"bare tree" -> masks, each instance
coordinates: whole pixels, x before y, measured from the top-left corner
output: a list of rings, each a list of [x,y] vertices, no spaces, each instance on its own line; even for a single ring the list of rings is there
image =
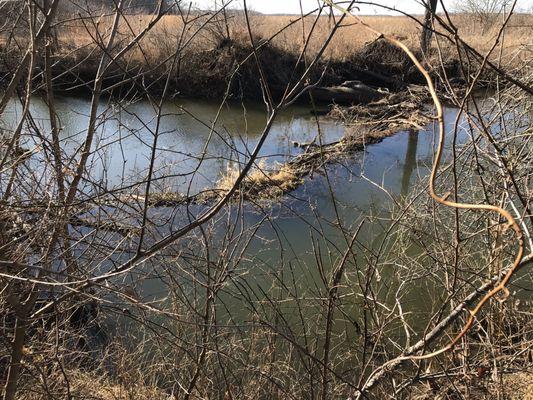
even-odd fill
[[[431,0],[424,4],[426,8],[424,19],[424,24],[423,29],[421,35],[421,48],[423,53],[427,53],[430,47],[432,35],[433,29],[432,31],[432,26],[438,3],[438,0]]]
[[[483,27],[484,31],[492,26],[493,26],[500,14],[508,10],[509,6],[513,3],[509,0],[467,0],[465,1],[457,2],[454,6],[456,11],[467,14],[474,17]]]
[[[151,15],[131,14],[127,1],[112,1],[104,7],[78,2],[25,0],[0,27],[0,46],[6,70],[0,106],[2,137],[0,153],[0,372],[4,399],[100,398],[141,399],[259,398],[284,399],[382,398],[504,396],[511,380],[530,376],[532,329],[527,293],[533,261],[531,63],[509,64],[503,60],[521,60],[521,49],[504,47],[515,4],[506,9],[488,49],[476,49],[458,34],[453,14],[435,14],[436,1],[428,2],[425,22],[409,15],[407,21],[423,29],[424,65],[394,31],[380,32],[367,18],[353,15],[355,2],[342,5],[328,0],[298,17],[280,17],[282,23],[266,35],[258,29],[262,18],[247,11],[229,12],[230,1],[221,1],[214,11],[199,10],[182,1],[158,1]],[[323,119],[315,93],[328,84],[345,93],[363,83],[352,80],[340,85],[342,73],[357,74],[391,87],[367,88],[380,95],[377,102],[330,107],[328,116],[344,123],[343,131],[330,119]],[[341,32],[353,26],[381,40],[368,42],[363,53],[385,61],[368,70],[326,56]],[[401,90],[385,68],[405,68]],[[452,53],[464,85],[458,86],[447,64]],[[276,47],[279,37],[289,38],[294,54]],[[181,97],[203,91],[211,102]],[[479,96],[481,81],[492,86],[487,96]],[[428,53],[432,33],[436,51]]]

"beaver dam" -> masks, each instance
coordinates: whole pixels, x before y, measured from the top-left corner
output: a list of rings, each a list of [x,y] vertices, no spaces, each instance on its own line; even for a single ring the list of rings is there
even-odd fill
[[[406,131],[417,132],[425,129],[432,121],[427,90],[422,86],[411,85],[407,93],[384,93],[379,100],[366,104],[330,108],[325,104],[317,103],[320,110],[300,105],[291,106],[276,122],[254,166],[234,195],[234,199],[257,200],[274,200],[297,189],[308,178],[323,173],[324,166],[348,160],[358,152],[395,134]],[[152,207],[168,207],[194,203],[210,203],[222,197],[232,185],[264,125],[265,116],[259,103],[228,103],[224,105],[215,128],[210,125],[220,111],[218,103],[181,99],[165,103],[155,165],[156,173],[167,176],[156,182],[147,202]],[[92,174],[95,181],[106,182],[105,195],[93,200],[108,206],[127,204],[140,206],[145,200],[144,193],[128,188],[128,182],[135,182],[147,167],[152,148],[148,145],[154,122],[152,118],[149,104],[144,99],[128,103],[117,103],[117,114],[109,114],[99,133],[98,147],[91,156]],[[58,107],[63,125],[62,140],[65,152],[74,151],[82,144],[77,141],[78,131],[84,127],[89,100],[81,97],[58,97]],[[5,130],[13,129],[17,117],[23,111],[13,98],[4,114]],[[41,129],[48,129],[43,112],[46,104],[37,96],[33,102],[33,113],[37,121],[41,121]],[[38,152],[29,142],[19,146],[19,151],[27,158]],[[77,225],[82,224],[82,219],[76,218],[71,221]],[[201,159],[203,165],[196,171],[195,164]],[[38,154],[32,162],[38,163]]]

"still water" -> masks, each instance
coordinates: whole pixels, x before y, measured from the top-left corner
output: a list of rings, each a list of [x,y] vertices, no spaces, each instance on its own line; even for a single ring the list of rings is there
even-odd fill
[[[154,137],[158,136],[155,165],[156,177],[171,176],[164,182],[174,191],[193,194],[212,187],[227,173],[228,166],[237,167],[245,162],[257,142],[266,122],[266,112],[261,104],[234,104],[221,106],[211,102],[181,99],[164,103],[159,124],[155,108],[146,100],[124,103],[102,101],[98,112],[97,131],[89,161],[91,179],[103,181],[108,189],[115,189],[144,177],[149,166]],[[334,175],[339,178],[336,193],[346,200],[366,210],[382,201],[383,192],[367,181],[355,178],[361,175],[384,186],[391,194],[406,195],[419,167],[431,163],[435,138],[433,126],[420,132],[402,132],[377,144],[368,147],[364,155],[358,154],[343,162],[351,169],[355,163],[361,168],[351,173],[335,171]],[[283,162],[302,151],[293,143],[306,143],[315,139],[320,131],[322,143],[329,143],[342,137],[345,130],[343,125],[328,119],[317,120],[307,107],[293,106],[278,116],[261,151],[258,163]],[[62,148],[67,158],[77,154],[85,138],[89,117],[90,99],[75,97],[58,97],[56,106],[59,119]],[[48,110],[44,102],[36,96],[31,103],[31,115],[36,127],[46,135],[50,130]],[[22,108],[18,100],[13,99],[2,117],[0,127],[8,131],[15,128],[21,116]],[[312,179],[304,186],[318,202],[325,194]],[[35,135],[27,136],[23,133],[21,145],[29,149],[36,148]],[[446,120],[450,125],[454,122],[456,110],[446,109]],[[216,125],[212,124],[220,110]]]
[[[313,289],[320,281],[319,270],[314,265],[313,233],[322,232],[330,244],[342,251],[342,230],[355,226],[364,214],[376,217],[374,226],[366,226],[361,235],[373,245],[383,231],[385,223],[380,223],[379,216],[386,217],[394,201],[409,194],[414,184],[427,176],[432,161],[437,135],[433,125],[422,131],[401,132],[367,148],[365,152],[348,155],[323,171],[312,173],[298,189],[276,202],[261,206],[261,212],[253,205],[244,205],[244,226],[251,227],[261,222],[253,240],[248,243],[244,258],[248,260],[239,264],[246,274],[253,274],[254,285],[269,288],[272,280],[271,271],[293,265],[297,275],[296,287]],[[100,105],[96,136],[89,164],[91,178],[84,183],[85,192],[115,190],[137,182],[146,176],[155,136],[158,137],[155,164],[156,190],[169,190],[185,194],[193,194],[212,187],[227,173],[228,168],[240,165],[247,160],[266,123],[266,114],[262,104],[239,104],[223,105],[204,101],[179,99],[164,103],[159,121],[154,107],[145,99],[125,104],[106,100]],[[276,119],[259,157],[265,167],[281,162],[302,151],[294,143],[310,142],[320,133],[323,144],[342,138],[346,128],[335,121],[313,116],[308,108],[296,106],[285,111]],[[61,97],[56,100],[60,123],[62,148],[67,158],[76,156],[85,137],[89,116],[90,100],[86,98]],[[126,280],[141,282],[135,289],[140,297],[154,301],[169,294],[162,275],[174,273],[166,270],[143,275],[131,273]],[[31,115],[36,127],[46,135],[50,130],[48,111],[43,101],[37,97],[32,100]],[[14,98],[3,115],[2,128],[9,131],[14,129],[20,119],[22,107]],[[193,207],[182,213],[176,212],[168,224],[158,228],[162,234],[185,224],[191,213],[201,212],[202,206]],[[39,145],[34,135],[23,135],[21,146],[31,149]],[[451,129],[457,114],[455,109],[446,109],[447,129]],[[424,308],[423,298],[432,295],[417,293],[418,308]],[[226,229],[221,222],[221,237]],[[188,274],[175,270],[186,279]],[[165,212],[154,209],[153,214]],[[265,207],[269,217],[265,221]]]
[[[92,178],[104,181],[109,189],[135,181],[147,171],[156,132],[158,137],[155,168],[156,176],[173,175],[166,183],[175,191],[193,194],[203,189],[212,187],[226,171],[229,164],[236,167],[245,160],[257,142],[266,122],[266,114],[260,104],[223,106],[216,124],[213,129],[213,122],[219,110],[219,104],[202,101],[168,101],[162,106],[160,122],[154,107],[147,101],[124,103],[102,102],[99,108],[97,135],[89,162]],[[294,107],[280,115],[272,128],[269,139],[263,148],[259,160],[281,161],[298,151],[292,141],[303,142],[312,140],[318,132],[317,124],[307,108]],[[90,100],[85,98],[57,98],[57,112],[59,116],[63,149],[69,156],[75,154],[84,140],[89,118]],[[48,111],[43,101],[36,96],[32,101],[31,114],[38,127],[44,132],[50,131]],[[14,129],[21,115],[22,107],[14,98],[3,116],[3,128]],[[344,132],[343,127],[332,122],[322,122],[325,142],[340,138]],[[31,149],[33,143],[22,143]]]

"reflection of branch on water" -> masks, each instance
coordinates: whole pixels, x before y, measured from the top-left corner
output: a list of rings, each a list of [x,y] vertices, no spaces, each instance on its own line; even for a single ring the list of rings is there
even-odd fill
[[[308,175],[313,173],[325,164],[332,163],[354,152],[361,151],[368,145],[378,143],[400,131],[407,129],[411,130],[409,145],[415,153],[408,152],[406,162],[411,170],[406,172],[405,180],[410,176],[415,165],[417,131],[432,120],[422,112],[424,97],[414,90],[407,97],[395,95],[389,96],[389,103],[380,102],[365,106],[356,106],[344,109],[336,108],[331,113],[338,119],[341,115],[347,125],[347,132],[341,140],[325,144],[301,146],[303,152],[285,163],[278,163],[268,166],[263,163],[257,164],[241,183],[233,198],[249,200],[272,200],[297,189]],[[225,194],[239,172],[238,167],[229,167],[227,172],[217,183],[215,188],[209,189],[194,195],[185,195],[171,191],[151,193],[147,203],[153,208],[164,207],[177,207],[188,204],[203,204],[218,200]],[[108,200],[100,199],[98,203],[113,207],[134,206],[145,202],[144,195],[122,194]],[[106,229],[120,231],[122,227],[104,225]],[[133,228],[128,227],[124,232],[131,232]],[[76,220],[80,224],[86,223],[84,220]]]
[[[409,189],[409,185],[411,178],[413,172],[416,167],[416,159],[418,140],[418,133],[413,130],[409,130],[408,143],[405,159],[402,181],[402,185],[401,192],[402,196],[407,195]]]
[[[280,165],[268,172],[263,168],[258,168],[256,172],[245,179],[238,193],[246,199],[254,199],[258,198],[267,199],[274,198],[287,193],[295,189],[302,183],[304,178],[325,164],[334,162],[354,152],[363,150],[366,145],[378,143],[384,139],[402,130],[409,129],[421,129],[432,120],[421,111],[425,97],[418,89],[407,95],[396,95],[389,96],[389,100],[362,106],[355,106],[347,108],[335,108],[331,114],[336,118],[342,118],[348,126],[346,135],[339,141],[321,145],[316,144],[299,146],[305,151],[286,163]],[[215,191],[211,195],[218,195]]]
[[[335,107],[330,114],[335,118],[344,120],[347,127],[345,136],[338,141],[320,145],[313,143],[298,144],[302,152],[286,162],[267,165],[261,162],[257,163],[242,181],[237,191],[233,194],[232,199],[257,200],[272,200],[293,191],[303,184],[305,178],[327,164],[335,162],[355,152],[363,150],[368,145],[378,143],[400,131],[410,129],[409,139],[402,185],[402,194],[406,191],[412,172],[416,165],[417,130],[432,120],[422,112],[425,97],[418,88],[413,88],[408,95],[390,95],[387,101],[344,108]],[[109,207],[116,210],[125,210],[129,208],[141,209],[146,204],[152,208],[179,207],[190,204],[204,204],[216,201],[223,197],[231,186],[240,172],[238,166],[228,167],[227,173],[218,181],[214,187],[192,195],[187,195],[172,191],[152,192],[147,200],[145,194],[131,193],[124,189],[105,193],[94,198],[80,206],[75,206],[70,210],[68,219],[71,226],[88,228],[117,233],[125,236],[138,234],[139,229],[138,224],[124,224],[110,221],[105,218],[95,218],[91,216],[96,209],[103,207]],[[47,201],[34,201],[30,204],[18,205],[25,213],[40,215],[50,211],[51,204]]]
[[[137,234],[139,228],[134,226],[130,226],[123,224],[115,222],[110,221],[94,220],[94,221],[87,219],[81,218],[77,216],[72,216],[69,221],[69,224],[72,226],[90,228],[117,233],[125,236],[133,234]]]

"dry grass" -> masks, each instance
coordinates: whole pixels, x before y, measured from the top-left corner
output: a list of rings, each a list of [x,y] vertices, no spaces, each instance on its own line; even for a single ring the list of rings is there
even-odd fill
[[[151,33],[134,49],[130,53],[130,59],[145,62],[149,60],[160,60],[172,54],[182,33],[183,22],[180,16],[169,15],[163,17]],[[100,34],[103,38],[109,30],[112,19],[111,15],[96,19],[89,19],[61,24],[57,31],[59,36],[60,49],[63,55],[88,46],[94,48],[94,39]],[[347,24],[341,28],[328,48],[326,55],[335,61],[345,61],[362,49],[365,44],[376,38],[359,25]],[[397,37],[414,49],[418,47],[420,31],[420,26],[407,17],[380,16],[364,17],[370,25],[383,33]],[[507,54],[517,58],[517,52],[531,53],[533,49],[533,15],[516,15],[511,21],[507,30],[503,44]],[[192,38],[188,48],[195,51],[208,50],[218,46],[226,30],[222,21],[208,22],[204,29],[199,29],[207,21],[207,17],[203,17],[190,24],[185,30],[183,43]],[[454,21],[462,38],[468,43],[483,53],[491,47],[498,33],[498,26],[487,29],[481,24],[464,15],[454,15]],[[304,40],[312,26],[314,17],[308,17],[286,29],[272,41],[275,46],[291,54],[298,54],[302,48]],[[299,18],[292,16],[278,16],[252,15],[251,20],[254,34],[259,38],[269,38],[281,29]],[[153,16],[144,15],[131,15],[121,22],[118,46],[126,42],[148,25]],[[330,31],[332,21],[325,17],[319,22],[311,38],[308,55],[314,56]],[[237,41],[248,40],[244,16],[234,16],[229,20],[230,36]]]
[[[273,198],[293,190],[300,184],[301,180],[296,171],[292,169],[290,164],[278,164],[268,167],[263,160],[256,164],[246,177],[241,187],[241,191],[245,197],[250,196],[261,198]],[[216,189],[225,192],[230,190],[240,173],[239,169],[232,165],[229,165],[225,174],[217,181]]]
[[[75,399],[92,400],[167,400],[169,395],[155,388],[144,386],[139,380],[128,382],[121,384],[114,383],[104,376],[99,376],[77,370],[67,372],[71,398]],[[53,398],[68,398],[63,389],[60,393],[55,393],[53,386],[48,393],[39,390],[29,391],[18,397],[21,400],[47,400]],[[59,383],[66,378],[58,376],[56,377],[49,377],[53,382],[55,378]]]
[[[456,392],[459,388],[464,393],[469,393],[468,398],[472,400],[502,399],[505,400],[533,400],[533,374],[525,372],[518,372],[504,375],[501,382],[495,381],[489,377],[479,379],[474,376],[467,377],[463,376],[457,376],[451,383],[449,378],[440,378],[432,381],[419,384],[413,390],[410,398],[414,400],[444,400],[459,397]]]
[[[505,387],[512,388],[512,393],[509,394],[509,400],[533,400],[533,373],[527,373],[521,372],[514,374],[508,375],[503,378],[504,383],[503,383]]]
[[[139,72],[144,84],[149,82],[150,90],[155,93],[162,88],[162,77],[167,76],[170,60],[179,48],[179,62],[171,74],[170,86],[176,95],[200,97],[222,97],[228,90],[231,98],[262,99],[262,91],[258,83],[255,63],[249,62],[239,68],[239,73],[234,75],[238,65],[251,54],[251,48],[244,16],[237,13],[228,20],[229,40],[224,20],[209,16],[191,17],[191,23],[184,23],[182,16],[166,15],[106,73],[109,83],[119,84],[125,74],[132,76]],[[351,79],[367,79],[358,75],[361,71],[368,70],[392,77],[399,82],[420,83],[420,76],[403,53],[397,54],[388,47],[368,45],[376,38],[359,24],[347,24],[340,28],[328,47],[322,60],[308,77],[311,81],[319,79],[323,70],[328,70],[323,80],[324,85],[336,84]],[[55,27],[56,41],[54,52],[53,73],[61,77],[56,83],[58,91],[80,87],[94,79],[101,55],[101,46],[107,42],[113,19],[112,14],[99,17],[59,21]],[[254,40],[258,42],[273,38],[270,45],[261,48],[260,57],[270,87],[275,97],[283,94],[301,51],[313,25],[314,17],[308,17],[302,20],[295,16],[250,15]],[[501,45],[492,55],[493,62],[502,53],[501,67],[516,69],[526,67],[532,58],[533,44],[533,15],[515,15],[510,22]],[[372,26],[386,34],[399,38],[416,52],[419,48],[420,25],[408,17],[374,16],[364,18]],[[482,54],[490,49],[498,34],[498,26],[488,29],[465,15],[454,15],[454,21],[463,39]],[[0,31],[0,62],[5,73],[11,73],[16,68],[27,37],[23,28],[18,28],[15,40],[9,38],[10,29]],[[115,41],[115,52],[119,51],[137,35],[145,29],[155,17],[150,15],[130,15],[121,19]],[[321,17],[310,37],[305,56],[309,62],[315,56],[331,31],[332,23],[327,17]],[[433,47],[439,46],[449,78],[461,75],[457,67],[457,50],[448,40],[433,41]],[[428,62],[437,66],[442,64],[434,50]]]

